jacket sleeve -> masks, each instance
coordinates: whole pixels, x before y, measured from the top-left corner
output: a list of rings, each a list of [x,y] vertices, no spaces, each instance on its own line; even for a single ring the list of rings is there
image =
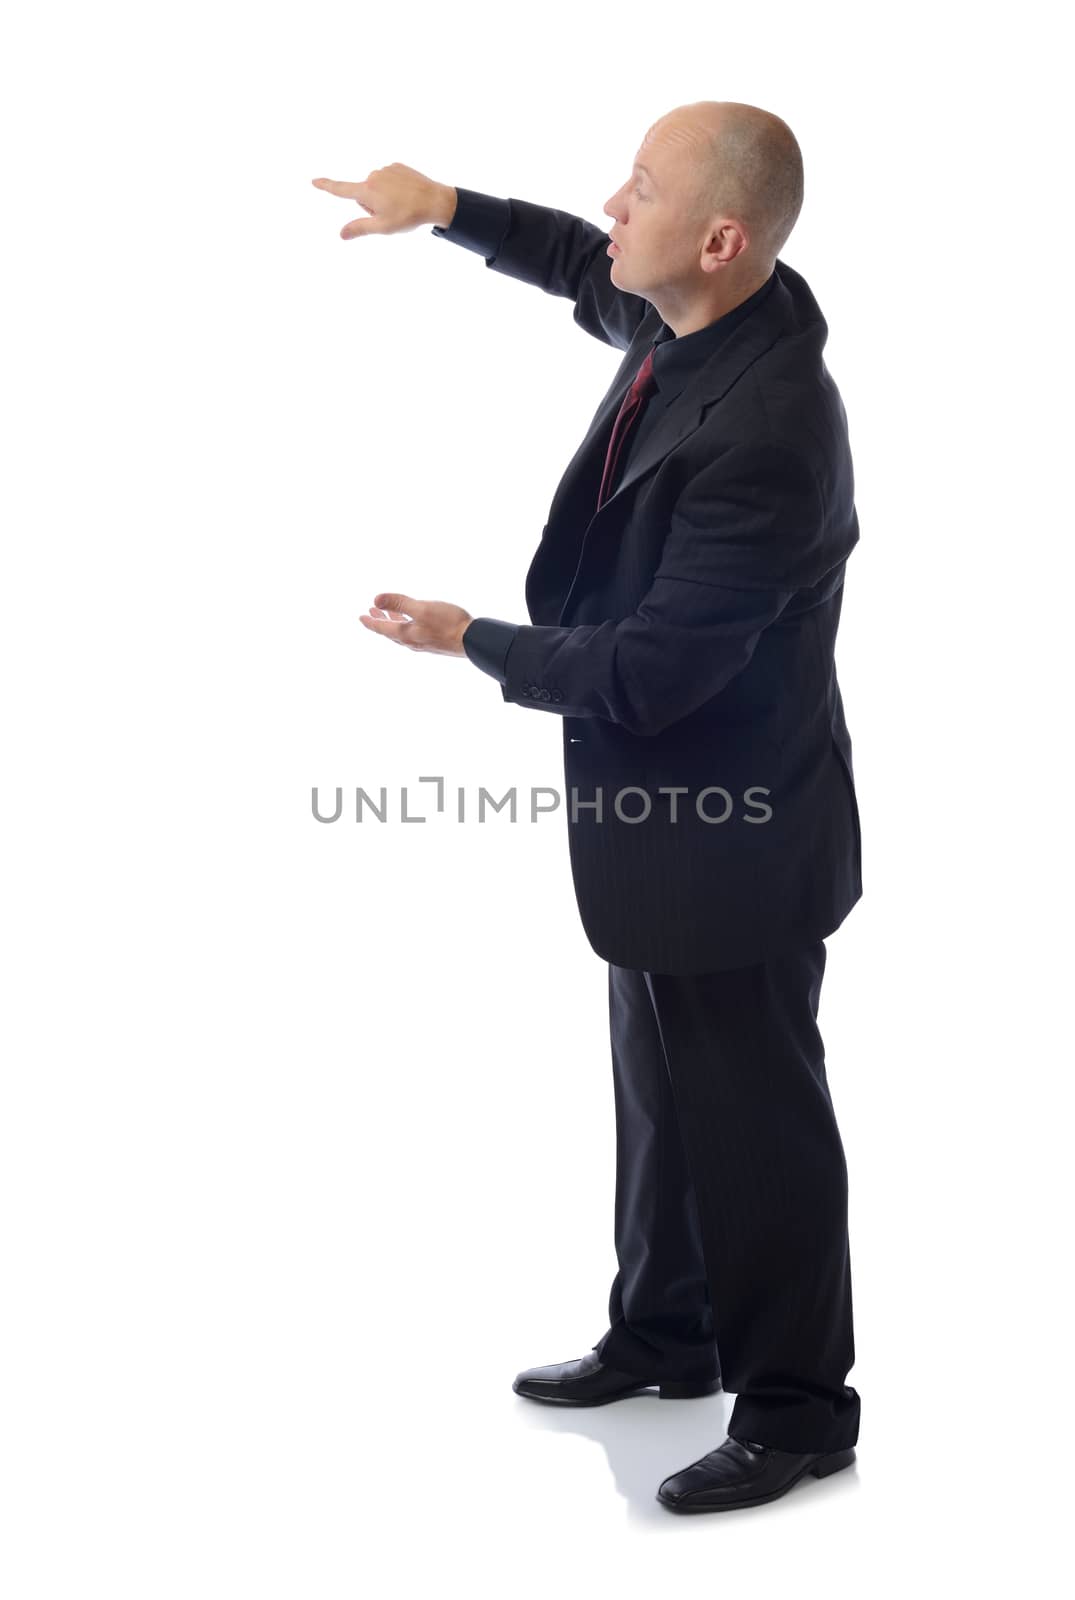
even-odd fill
[[[506,657],[518,626],[498,619],[475,616],[465,630],[462,639],[465,654],[472,663],[488,674],[494,677],[503,685],[506,680]]]
[[[546,293],[574,300],[574,319],[581,328],[606,343],[626,351],[651,305],[643,298],[619,289],[611,282],[611,258],[607,255],[608,234],[592,223],[564,211],[513,198],[504,199],[457,187],[456,211],[449,228],[433,227],[432,233],[483,255],[487,267],[542,289]]]
[[[657,735],[713,698],[749,663],[764,629],[774,623],[813,569],[807,553],[818,550],[823,519],[819,489],[811,466],[780,445],[735,446],[688,482],[674,508],[658,571],[637,610],[627,618],[571,627],[518,625],[506,656],[502,699],[527,707],[573,717],[600,717],[642,736]]]

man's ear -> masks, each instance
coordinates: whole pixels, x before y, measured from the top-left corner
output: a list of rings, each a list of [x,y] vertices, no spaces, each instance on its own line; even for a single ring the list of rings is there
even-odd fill
[[[715,265],[729,263],[748,247],[750,242],[749,233],[745,225],[732,219],[724,219],[710,232],[705,251]]]

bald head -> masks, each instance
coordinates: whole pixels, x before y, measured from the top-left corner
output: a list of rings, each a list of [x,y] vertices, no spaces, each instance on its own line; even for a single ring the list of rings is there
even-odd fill
[[[687,221],[689,226],[702,226],[709,220],[725,215],[743,223],[750,235],[750,254],[756,266],[771,268],[796,222],[803,201],[803,167],[799,145],[789,126],[780,118],[756,106],[735,102],[702,101],[679,107],[663,116],[648,130],[642,149],[655,142],[674,150],[679,155],[686,184]]]

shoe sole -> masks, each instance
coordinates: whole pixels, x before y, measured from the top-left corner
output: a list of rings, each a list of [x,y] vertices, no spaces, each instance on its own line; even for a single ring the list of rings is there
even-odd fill
[[[642,1384],[611,1394],[590,1398],[574,1398],[569,1395],[539,1394],[519,1386],[517,1381],[512,1384],[513,1391],[523,1397],[546,1403],[576,1407],[603,1405],[657,1389],[661,1399],[686,1399],[700,1397],[719,1392],[722,1386],[720,1380],[714,1380],[706,1384],[675,1382],[666,1382],[655,1384]]]
[[[664,1498],[658,1489],[656,1498],[666,1508],[681,1514],[718,1512],[736,1509],[744,1509],[769,1503],[781,1497],[793,1488],[807,1475],[823,1478],[851,1465],[856,1459],[855,1447],[841,1451],[828,1453],[809,1466],[805,1467],[781,1489],[763,1495],[715,1504],[680,1502]]]

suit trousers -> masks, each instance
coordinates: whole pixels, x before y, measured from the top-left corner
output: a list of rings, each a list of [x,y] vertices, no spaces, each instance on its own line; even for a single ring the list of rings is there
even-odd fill
[[[845,1158],[828,1085],[817,1015],[827,949],[818,940],[756,965],[697,975],[670,975],[609,966],[609,1007],[616,1117],[615,1274],[609,1301],[609,1329],[594,1348],[607,1364],[653,1381],[721,1377],[725,1391],[736,1396],[727,1431],[732,1437],[791,1451],[829,1451],[850,1447],[858,1438],[860,1396],[844,1382],[854,1360]]]

